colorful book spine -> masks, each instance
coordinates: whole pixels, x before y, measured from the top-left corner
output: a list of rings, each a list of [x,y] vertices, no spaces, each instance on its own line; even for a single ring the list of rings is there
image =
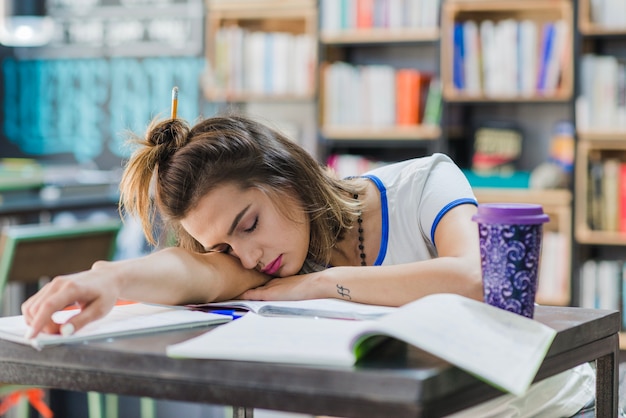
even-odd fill
[[[464,71],[465,63],[465,52],[463,23],[455,22],[454,27],[453,42],[454,46],[453,53],[453,84],[455,88],[462,91],[465,87],[465,75]]]

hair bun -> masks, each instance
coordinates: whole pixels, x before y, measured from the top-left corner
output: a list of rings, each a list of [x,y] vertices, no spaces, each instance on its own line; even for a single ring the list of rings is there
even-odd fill
[[[157,148],[158,156],[158,161],[161,163],[165,161],[179,149],[185,145],[188,141],[189,127],[185,122],[179,119],[169,119],[150,127],[146,138],[149,144]]]

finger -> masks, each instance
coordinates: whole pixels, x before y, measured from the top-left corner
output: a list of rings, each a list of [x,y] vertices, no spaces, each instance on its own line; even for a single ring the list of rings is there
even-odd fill
[[[22,313],[26,321],[30,326],[32,320],[36,315],[42,301],[47,299],[49,296],[51,288],[50,284],[48,284],[43,287],[34,295],[30,297],[22,303],[21,308]]]
[[[78,293],[75,285],[67,281],[55,280],[41,290],[25,307],[23,311],[27,322],[31,327],[32,338],[45,328],[50,330],[52,321],[51,318],[54,313],[76,302]]]
[[[59,334],[60,332],[60,324],[57,323],[51,320],[49,322],[44,325],[41,331],[42,332],[49,334]],[[34,338],[33,332],[31,327],[29,327],[24,337],[28,339]]]
[[[89,323],[101,318],[105,316],[113,307],[113,305],[108,307],[99,302],[84,306],[79,313],[75,315],[59,327],[59,331],[62,335],[67,336],[71,335],[85,326]]]

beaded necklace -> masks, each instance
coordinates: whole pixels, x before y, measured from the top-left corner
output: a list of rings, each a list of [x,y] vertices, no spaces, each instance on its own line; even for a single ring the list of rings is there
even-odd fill
[[[366,259],[366,255],[364,251],[364,243],[363,230],[362,223],[363,225],[362,213],[360,210],[357,217],[358,227],[358,240],[359,242],[358,247],[360,252],[361,266],[367,266]],[[356,192],[353,196],[355,200],[358,200],[359,196]]]

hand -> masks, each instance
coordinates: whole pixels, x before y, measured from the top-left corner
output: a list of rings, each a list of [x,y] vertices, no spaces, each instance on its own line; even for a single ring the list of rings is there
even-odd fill
[[[27,337],[33,338],[41,332],[54,333],[59,333],[61,325],[56,323],[52,320],[52,314],[75,303],[82,311],[68,321],[70,330],[75,331],[83,327],[87,324],[106,315],[114,307],[119,295],[119,290],[116,286],[113,277],[114,269],[109,268],[112,263],[99,261],[89,270],[83,272],[57,277],[47,284],[37,293],[22,304],[22,309],[26,322],[32,329]]]
[[[238,297],[239,299],[256,300],[299,300],[323,298],[328,296],[323,293],[321,283],[321,272],[272,279],[263,285],[246,291]]]

